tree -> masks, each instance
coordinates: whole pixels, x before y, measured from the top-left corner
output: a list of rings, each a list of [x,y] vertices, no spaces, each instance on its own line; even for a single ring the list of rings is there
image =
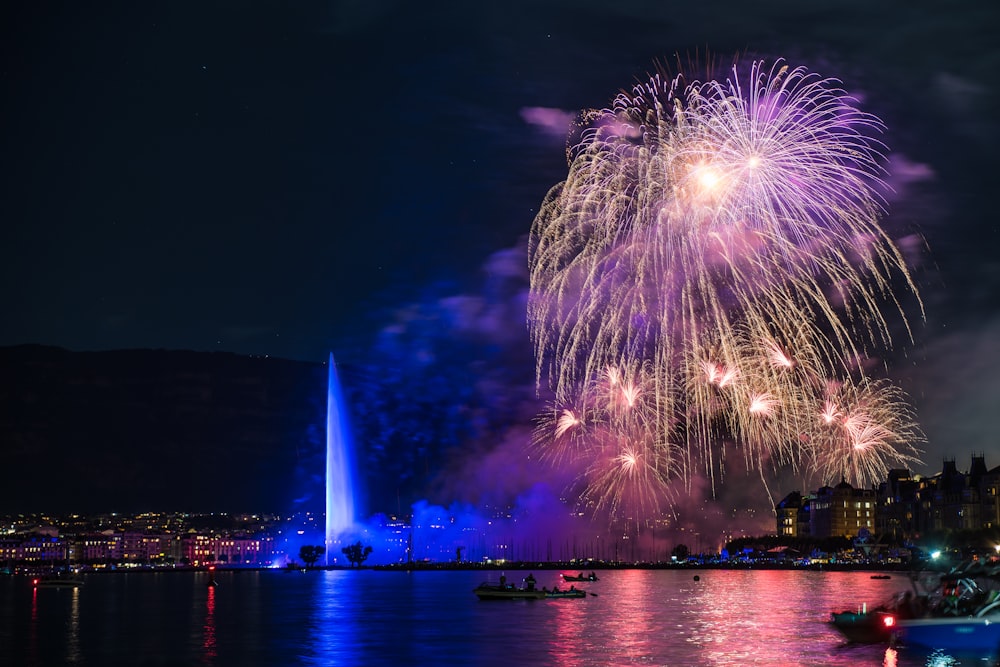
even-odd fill
[[[672,557],[677,560],[680,561],[686,560],[689,554],[689,549],[686,545],[682,544],[677,544],[673,549],[671,553]]]
[[[311,568],[325,551],[325,547],[321,546],[311,546],[307,545],[301,547],[299,553],[299,557],[305,564],[307,569]]]
[[[356,543],[342,548],[342,551],[352,565],[360,567],[360,566],[367,558],[373,549],[371,546],[362,547],[360,540]]]

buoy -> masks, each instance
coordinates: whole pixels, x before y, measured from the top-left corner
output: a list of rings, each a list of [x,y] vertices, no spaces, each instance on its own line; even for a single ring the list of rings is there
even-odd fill
[[[697,575],[696,575],[693,577],[694,581],[700,581],[700,577]]]

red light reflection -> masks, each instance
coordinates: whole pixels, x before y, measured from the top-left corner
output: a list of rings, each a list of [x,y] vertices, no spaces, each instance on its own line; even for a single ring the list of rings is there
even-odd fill
[[[579,656],[581,648],[581,629],[588,627],[589,622],[586,616],[586,599],[556,599],[540,601],[552,607],[553,638],[550,647],[550,654],[554,660],[552,664],[556,667],[574,667],[580,663]],[[560,588],[569,588],[568,584]]]
[[[216,636],[216,629],[214,617],[215,611],[215,605],[216,587],[208,586],[207,591],[206,614],[203,626],[203,643],[202,645],[204,652],[203,656],[205,664],[212,664],[217,655]]]

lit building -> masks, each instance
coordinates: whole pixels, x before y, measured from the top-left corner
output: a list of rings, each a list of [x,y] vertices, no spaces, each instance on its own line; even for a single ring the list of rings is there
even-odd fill
[[[789,494],[775,506],[777,534],[782,536],[843,537],[857,536],[861,528],[895,541],[916,538],[930,531],[969,531],[1000,527],[1000,467],[987,470],[984,455],[972,456],[972,464],[968,473],[959,472],[953,460],[944,460],[941,472],[929,477],[914,476],[906,469],[891,469],[886,480],[873,490],[855,489],[844,480],[835,487],[824,486],[811,496],[802,497],[797,492]]]
[[[877,493],[878,501],[876,516],[876,533],[888,536],[898,541],[906,536],[917,534],[920,530],[922,513],[920,502],[921,480],[913,477],[907,469],[894,469],[889,472],[887,481],[879,486]]]
[[[874,490],[856,489],[845,481],[835,487],[823,486],[813,495],[804,499],[798,492],[789,493],[775,508],[777,523],[777,534],[781,536],[822,538],[839,536],[844,537],[857,536],[862,530],[874,532],[877,498]]]
[[[268,566],[274,561],[274,539],[269,536],[256,537],[190,534],[182,539],[182,557],[189,563],[196,566],[211,563],[225,563],[231,565],[256,566]]]
[[[803,499],[799,492],[791,492],[781,501],[776,505],[777,533],[779,536],[790,537],[795,537],[800,535],[799,528],[799,515],[802,509]]]

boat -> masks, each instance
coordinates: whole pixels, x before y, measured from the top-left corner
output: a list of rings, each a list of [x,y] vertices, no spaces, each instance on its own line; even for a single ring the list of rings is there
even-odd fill
[[[68,577],[54,576],[47,576],[43,577],[36,577],[32,579],[32,585],[36,588],[77,588],[84,585],[84,581],[80,579],[76,579]]]
[[[582,572],[576,575],[566,574],[565,573],[561,574],[562,578],[566,581],[592,581],[590,582],[598,581],[598,578],[595,572],[591,572],[589,575],[585,575]]]
[[[508,600],[531,599],[543,599],[547,597],[547,593],[541,589],[531,590],[527,588],[520,588],[509,585],[501,585],[484,582],[472,590],[480,600]]]
[[[1000,645],[1000,592],[996,586],[1000,570],[975,563],[956,568],[944,574],[932,571],[912,574],[913,591],[906,591],[870,611],[864,605],[856,612],[847,611],[831,614],[830,624],[852,643],[879,643],[884,641],[941,650],[997,650]]]
[[[871,575],[870,579],[877,580],[887,580],[891,578],[891,576],[889,575]]]
[[[499,584],[484,582],[472,590],[480,600],[524,600],[543,599],[547,597],[547,591],[535,588],[535,580],[532,574],[526,580],[526,587],[517,587],[507,582],[505,576],[501,576]]]
[[[870,612],[866,610],[835,612],[831,613],[830,624],[850,643],[867,644],[889,642],[893,639],[893,630],[897,621],[896,617],[892,612],[882,609],[875,609]]]
[[[890,642],[894,640],[896,627],[900,621],[922,615],[927,607],[926,595],[915,595],[909,590],[894,595],[887,601],[869,609],[867,604],[863,604],[855,611],[832,612],[829,623],[850,643],[862,643],[866,644]]]
[[[550,591],[546,591],[545,594],[546,599],[575,598],[585,598],[587,594],[584,590],[571,587],[569,590],[560,590],[556,588]]]
[[[994,600],[970,615],[957,615],[931,616],[897,621],[893,634],[893,639],[905,645],[937,650],[963,652],[990,653],[1000,650],[1000,600]]]
[[[35,573],[31,581],[34,588],[78,588],[84,585],[84,580],[75,577],[76,571],[69,564],[69,547],[64,547],[63,552],[64,566],[54,567],[46,573],[41,572]]]

